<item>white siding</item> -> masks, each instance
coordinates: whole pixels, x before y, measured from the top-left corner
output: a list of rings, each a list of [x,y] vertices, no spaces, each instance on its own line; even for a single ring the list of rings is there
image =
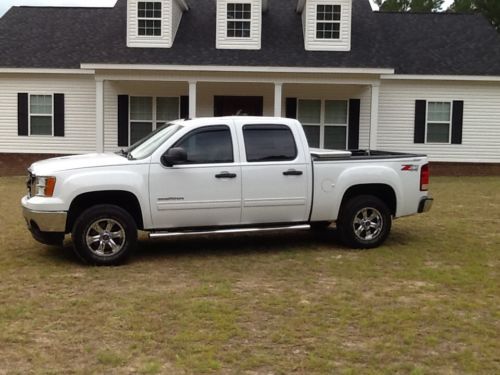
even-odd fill
[[[400,81],[384,80],[381,85],[379,115],[378,140],[377,149],[423,153],[428,154],[431,161],[456,162],[500,162],[500,83],[481,83],[425,81]],[[451,144],[417,144],[413,143],[414,135],[415,100],[442,101],[464,100],[463,140],[461,145]]]
[[[29,153],[58,153],[63,154],[92,152],[96,150],[95,103],[95,80],[93,76],[61,75],[0,75],[0,152]],[[65,95],[65,137],[41,136],[17,136],[18,123],[17,98],[17,93],[42,94],[48,94],[61,93]]]
[[[261,48],[262,10],[262,0],[217,0],[216,43],[216,49],[250,49],[257,50]],[[250,38],[241,38],[227,37],[227,3],[247,3],[251,4],[251,23]]]
[[[350,51],[351,47],[351,31],[352,9],[352,0],[306,0],[302,15],[304,34],[305,49],[313,51]],[[316,18],[317,5],[341,5],[340,39],[316,39],[316,28],[317,16]]]
[[[148,1],[146,0],[128,0],[127,5],[127,47],[150,48],[168,48],[172,47],[178,27],[182,17],[182,9],[177,0],[149,0],[162,3],[161,34],[160,36],[138,36],[138,1]]]

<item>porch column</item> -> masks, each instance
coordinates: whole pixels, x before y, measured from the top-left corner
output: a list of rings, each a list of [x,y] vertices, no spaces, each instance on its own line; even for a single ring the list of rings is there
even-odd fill
[[[189,81],[189,119],[190,117],[192,119],[196,117],[196,110],[197,102],[196,104],[197,90],[197,82],[195,81]]]
[[[282,87],[283,83],[281,82],[275,82],[274,104],[274,117],[281,117],[282,115]]]
[[[96,152],[100,153],[104,152],[104,80],[100,79],[96,79]]]
[[[370,125],[369,148],[373,150],[377,148],[378,121],[379,107],[380,82],[376,82],[371,84],[371,110]]]

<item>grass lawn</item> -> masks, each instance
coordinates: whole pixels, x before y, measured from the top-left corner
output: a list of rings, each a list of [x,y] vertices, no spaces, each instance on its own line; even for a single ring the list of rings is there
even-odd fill
[[[464,178],[432,178],[431,189],[436,200],[433,210],[428,214],[397,220],[385,246],[369,251],[353,251],[339,245],[334,229],[321,234],[310,232],[274,233],[185,238],[153,241],[143,239],[130,263],[123,267],[99,268],[82,266],[73,254],[68,241],[64,249],[47,247],[32,240],[22,220],[19,200],[24,191],[24,177],[4,178],[0,179],[0,373],[202,373],[206,372],[262,374],[299,373],[398,373],[407,374],[500,373],[500,177]]]

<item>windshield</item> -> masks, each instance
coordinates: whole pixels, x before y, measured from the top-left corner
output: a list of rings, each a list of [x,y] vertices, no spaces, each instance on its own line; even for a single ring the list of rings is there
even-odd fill
[[[178,124],[165,124],[132,145],[125,151],[129,158],[134,159],[141,159],[149,156],[162,144],[167,140],[180,129],[183,127]]]

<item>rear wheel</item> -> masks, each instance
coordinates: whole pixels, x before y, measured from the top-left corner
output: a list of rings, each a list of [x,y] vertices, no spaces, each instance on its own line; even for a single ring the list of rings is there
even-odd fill
[[[339,215],[337,226],[341,241],[346,245],[353,248],[373,248],[379,246],[386,240],[391,228],[392,220],[390,211],[386,204],[377,197],[369,195],[361,195],[351,199],[344,204]]]
[[[84,211],[76,221],[72,233],[74,248],[77,255],[86,262],[95,265],[115,265],[123,263],[130,256],[137,239],[137,227],[135,221],[127,211],[115,205],[96,205]]]

